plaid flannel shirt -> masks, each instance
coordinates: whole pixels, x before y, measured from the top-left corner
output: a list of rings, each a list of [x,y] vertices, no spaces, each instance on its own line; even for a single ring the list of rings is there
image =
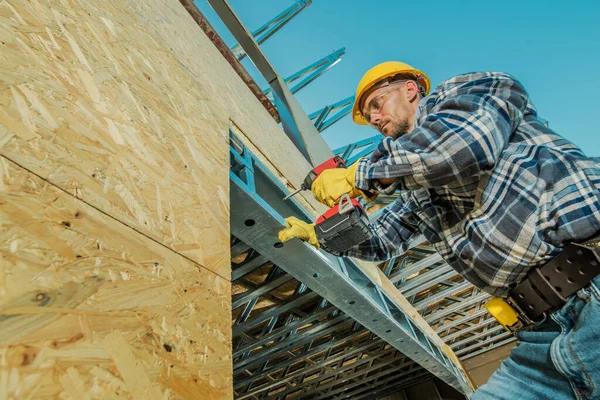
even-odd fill
[[[373,238],[340,255],[381,262],[406,252],[410,239],[421,233],[451,267],[477,287],[497,296],[505,296],[511,284],[521,281],[531,268],[542,265],[557,255],[569,241],[582,240],[600,232],[600,159],[587,157],[579,148],[547,127],[540,119],[523,86],[513,77],[505,73],[486,72],[460,75],[444,82],[419,103],[413,131],[397,139],[384,138],[370,158],[360,159],[356,176],[356,186],[360,189],[388,194],[400,189],[405,194],[386,208],[371,226]],[[396,178],[395,183],[385,188],[379,185],[377,178]]]

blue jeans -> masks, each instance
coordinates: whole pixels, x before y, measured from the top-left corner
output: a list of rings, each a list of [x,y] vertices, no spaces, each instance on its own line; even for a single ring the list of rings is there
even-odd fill
[[[572,399],[583,400],[600,399],[600,275],[586,287],[571,297],[565,305],[528,331],[522,331],[517,334],[518,341],[510,356],[503,361],[499,369],[492,375],[487,383],[474,392],[471,400],[555,400]]]

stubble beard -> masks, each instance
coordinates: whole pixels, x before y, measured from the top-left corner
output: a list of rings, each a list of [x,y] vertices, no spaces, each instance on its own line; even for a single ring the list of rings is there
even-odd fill
[[[401,120],[400,121],[391,123],[392,125],[391,129],[388,136],[395,140],[407,133],[409,133],[411,129],[408,119],[409,118],[405,118]]]

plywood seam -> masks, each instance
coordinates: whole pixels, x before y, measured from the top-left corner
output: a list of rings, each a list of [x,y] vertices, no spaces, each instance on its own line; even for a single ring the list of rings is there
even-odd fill
[[[75,196],[66,190],[52,182],[16,161],[2,153],[0,153],[1,156],[18,166],[24,170],[71,197],[83,203],[104,215],[125,226],[155,243],[180,256],[191,262],[201,268],[212,273],[229,282],[231,282],[231,280],[224,276],[214,271],[209,269],[191,258],[174,250],[141,231],[130,225],[125,223],[117,218],[92,204]]]

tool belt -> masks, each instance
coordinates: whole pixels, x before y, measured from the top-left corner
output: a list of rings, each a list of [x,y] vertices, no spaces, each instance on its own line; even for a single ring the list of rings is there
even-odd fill
[[[509,292],[509,302],[518,307],[517,312],[524,323],[521,327],[539,321],[545,316],[563,306],[573,294],[589,284],[596,276],[600,275],[600,234],[583,243],[569,243],[559,255],[544,265],[532,270],[527,274],[526,278]]]

